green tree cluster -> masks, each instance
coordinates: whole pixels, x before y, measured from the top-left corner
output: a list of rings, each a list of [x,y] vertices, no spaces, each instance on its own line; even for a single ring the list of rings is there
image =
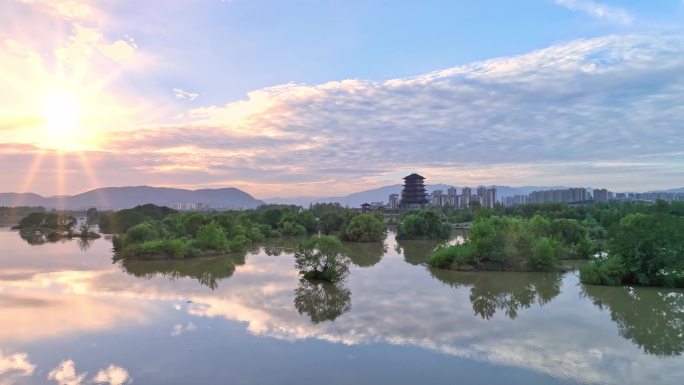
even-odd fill
[[[628,215],[621,219],[618,225],[616,234],[609,242],[608,252],[600,255],[580,270],[580,277],[583,283],[609,285],[631,284],[676,287],[684,287],[684,217],[674,214],[661,204],[658,211],[651,214],[634,213]]]
[[[561,258],[587,258],[594,252],[595,247],[588,235],[588,231],[579,221],[565,218],[550,220],[538,214],[529,219],[492,215],[482,217],[474,222],[468,241],[463,244],[444,247],[439,249],[431,256],[429,263],[434,266],[443,268],[464,269],[528,270],[536,271],[553,270]]]
[[[382,241],[385,235],[385,228],[384,223],[373,214],[360,214],[352,217],[348,224],[344,226],[344,230],[340,235],[342,240],[354,242],[378,242]]]
[[[397,239],[447,239],[451,233],[451,226],[443,222],[438,212],[431,210],[423,209],[406,214],[397,227]]]

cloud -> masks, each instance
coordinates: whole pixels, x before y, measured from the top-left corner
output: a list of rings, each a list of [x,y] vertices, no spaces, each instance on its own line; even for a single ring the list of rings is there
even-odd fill
[[[73,29],[73,33],[68,39],[67,44],[59,48],[55,49],[55,56],[64,64],[74,68],[89,62],[93,53],[97,52],[114,63],[119,63],[128,60],[134,53],[137,47],[133,41],[117,40],[109,44],[97,29],[76,24]]]
[[[573,11],[577,11],[585,13],[595,18],[621,24],[629,24],[633,22],[634,18],[630,13],[622,9],[610,6],[600,3],[588,0],[555,0],[556,4],[567,8]]]
[[[46,11],[53,13],[67,19],[74,20],[85,20],[90,19],[96,16],[97,12],[89,3],[89,1],[83,0],[21,0],[25,3],[35,5]]]
[[[189,92],[184,90],[180,88],[174,88],[173,91],[177,99],[187,99],[191,101],[194,101],[199,95],[199,93]]]
[[[250,92],[246,99],[219,106],[198,107],[188,113],[194,120],[185,127],[153,129],[139,135],[148,151],[156,145],[156,171],[163,164],[195,165],[206,172],[229,175],[234,182],[272,183],[325,182],[328,187],[359,184],[373,180],[397,180],[393,172],[428,169],[442,175],[452,174],[452,183],[458,183],[468,174],[505,178],[509,171],[517,168],[532,179],[556,169],[572,174],[586,168],[586,161],[625,161],[635,155],[668,153],[683,146],[677,122],[684,118],[684,109],[679,102],[684,96],[684,38],[677,36],[646,36],[616,35],[565,43],[519,56],[495,59],[442,70],[414,77],[377,81],[356,79],[312,85],[290,83]],[[388,170],[380,173],[360,172],[357,179],[332,170]],[[657,169],[674,171],[671,164],[653,163]],[[180,149],[172,155],[159,151],[162,147]],[[487,168],[492,172],[481,174],[477,171]],[[250,175],[240,176],[241,167]]]
[[[73,360],[65,360],[57,367],[50,371],[47,378],[50,380],[56,381],[59,385],[81,385],[86,377],[87,373],[76,373],[75,364]]]
[[[17,353],[5,354],[0,349],[0,375],[9,377],[12,376],[31,376],[35,370],[36,366],[29,361],[29,357],[27,353]]]
[[[100,370],[97,374],[93,379],[93,382],[98,383],[107,383],[110,385],[122,385],[131,382],[128,371],[121,367],[112,364],[105,369]]]
[[[497,58],[444,69],[412,77],[384,80],[352,79],[315,84],[289,83],[251,91],[243,100],[191,108],[171,125],[152,123],[129,129],[100,134],[102,146],[83,155],[107,184],[124,185],[149,184],[195,188],[235,186],[260,197],[339,194],[397,183],[406,172],[421,171],[430,181],[460,185],[490,183],[514,185],[552,183],[601,186],[621,190],[638,190],[669,186],[684,177],[684,169],[678,157],[669,155],[684,148],[679,122],[684,121],[684,37],[677,35],[613,35],[562,43],[517,56]],[[53,164],[58,154],[38,149],[17,151],[19,141],[0,145],[7,166],[6,185],[22,185],[36,154],[43,154],[44,164]],[[81,169],[77,155],[60,155],[66,171],[66,184],[74,193],[97,186],[87,179],[76,177]],[[58,174],[48,168],[36,175],[34,191],[50,193]],[[195,94],[176,88],[181,98]],[[90,41],[96,37],[83,32],[83,40]],[[634,168],[634,158],[647,156]]]

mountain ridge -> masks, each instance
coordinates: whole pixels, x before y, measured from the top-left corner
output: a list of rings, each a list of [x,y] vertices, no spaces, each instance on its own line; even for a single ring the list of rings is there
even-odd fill
[[[164,187],[140,186],[122,186],[120,187],[106,187],[90,190],[79,194],[62,196],[51,196],[45,197],[32,193],[0,193],[0,206],[42,206],[48,208],[85,209],[91,207],[96,207],[106,209],[121,209],[134,207],[141,204],[151,203],[159,205],[169,205],[173,203],[202,203],[214,209],[243,209],[256,208],[264,202],[239,189],[231,187],[216,189],[204,189],[192,190]]]

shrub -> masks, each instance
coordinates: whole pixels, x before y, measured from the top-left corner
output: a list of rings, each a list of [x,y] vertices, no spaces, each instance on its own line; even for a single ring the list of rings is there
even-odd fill
[[[125,244],[140,243],[147,241],[158,240],[159,234],[156,228],[149,222],[144,223],[138,224],[128,229],[125,234],[124,242]]]
[[[428,263],[432,266],[440,268],[449,268],[458,265],[471,264],[476,260],[474,259],[475,253],[471,243],[466,243],[464,244],[439,248],[429,258]]]
[[[303,226],[290,221],[286,221],[281,223],[281,227],[280,231],[281,235],[286,236],[303,236],[307,234],[307,229]]]
[[[603,285],[621,285],[628,274],[622,259],[618,256],[611,256],[609,257],[596,259],[581,268],[580,269],[580,279],[584,284]]]
[[[228,240],[221,226],[220,226],[215,222],[213,221],[209,223],[202,225],[197,230],[195,238],[195,245],[201,249],[205,249],[219,251],[227,249],[228,245]]]
[[[558,254],[561,246],[553,239],[546,237],[541,237],[535,241],[530,258],[529,263],[532,268],[536,270],[548,270],[554,267],[558,262]]]
[[[244,250],[248,242],[248,240],[245,236],[241,235],[238,235],[228,242],[228,249],[235,252]]]

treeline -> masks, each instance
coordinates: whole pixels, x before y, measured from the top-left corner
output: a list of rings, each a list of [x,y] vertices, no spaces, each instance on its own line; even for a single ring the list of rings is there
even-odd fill
[[[372,242],[382,240],[385,234],[385,227],[381,217],[373,214],[363,214],[342,207],[338,204],[322,204],[314,205],[307,209],[289,205],[264,205],[255,210],[206,213],[192,212],[180,213],[168,208],[148,204],[125,210],[100,214],[100,228],[102,232],[119,234],[113,240],[117,258],[187,257],[198,255],[223,253],[229,251],[242,251],[248,244],[260,241],[268,237],[291,236],[304,236],[320,232],[324,234],[336,234],[340,239],[355,242]]]
[[[23,217],[31,213],[36,212],[44,212],[47,210],[41,206],[22,206],[12,207],[0,206],[0,222],[5,222],[18,219]]]
[[[562,258],[590,258],[591,262],[579,271],[583,283],[611,285],[631,284],[684,287],[684,202],[670,202],[658,201],[653,204],[626,202],[616,202],[575,207],[556,203],[522,205],[511,208],[481,209],[469,211],[475,221],[468,240],[463,244],[438,249],[430,258],[430,264],[437,267],[455,269],[554,270]]]

